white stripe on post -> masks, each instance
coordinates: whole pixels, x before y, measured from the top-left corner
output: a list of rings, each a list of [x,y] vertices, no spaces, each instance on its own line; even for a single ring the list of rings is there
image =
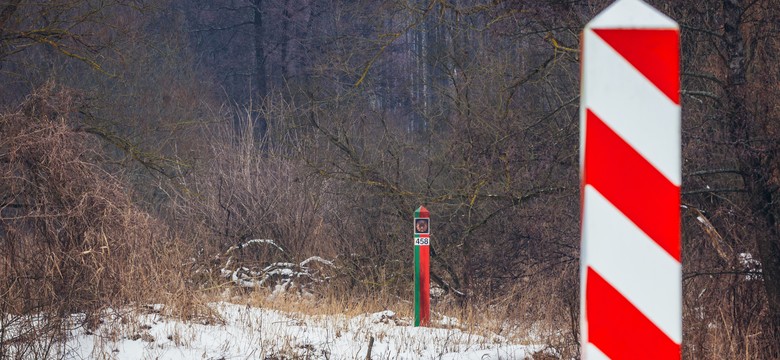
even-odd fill
[[[599,273],[645,315],[676,342],[681,343],[681,316],[680,309],[674,302],[681,298],[681,264],[668,254],[592,187],[588,185],[585,189],[585,206],[584,217],[590,215],[595,217],[586,221],[589,227],[588,232],[590,236],[588,259],[589,266]],[[633,239],[636,241],[622,241],[625,239]]]

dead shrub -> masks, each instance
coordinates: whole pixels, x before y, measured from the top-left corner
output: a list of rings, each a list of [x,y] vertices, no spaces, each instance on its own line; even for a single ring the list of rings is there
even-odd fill
[[[17,110],[0,115],[0,245],[0,315],[3,315],[0,334],[0,356],[46,357],[53,351],[52,346],[70,326],[95,326],[100,309],[159,297],[161,287],[176,292],[181,287],[181,275],[170,267],[179,260],[175,244],[168,242],[165,226],[133,204],[133,195],[126,190],[121,173],[107,171],[108,160],[97,138],[79,128],[79,99],[73,92],[57,88],[50,83],[27,98]],[[85,313],[74,325],[72,313]]]
[[[279,144],[256,135],[254,130],[259,120],[251,109],[224,109],[213,114],[215,121],[201,127],[200,141],[209,145],[204,150],[209,161],[199,164],[182,176],[187,187],[177,192],[175,212],[178,229],[189,229],[199,250],[195,265],[201,287],[213,288],[229,282],[221,278],[221,271],[228,271],[237,277],[247,276],[245,280],[260,281],[266,272],[262,270],[283,263],[297,265],[315,255],[327,260],[335,258],[333,240],[335,231],[325,218],[335,210],[330,199],[328,183],[308,173],[302,161],[286,153]],[[274,114],[280,118],[286,114]]]

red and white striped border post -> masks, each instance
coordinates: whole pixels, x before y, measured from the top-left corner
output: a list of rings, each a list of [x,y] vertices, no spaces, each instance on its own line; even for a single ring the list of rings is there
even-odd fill
[[[681,355],[682,321],[680,237],[680,166],[679,29],[677,23],[640,0],[619,0],[595,17],[584,29],[582,43],[581,120],[582,234],[581,271],[581,338],[583,359],[679,359]]]

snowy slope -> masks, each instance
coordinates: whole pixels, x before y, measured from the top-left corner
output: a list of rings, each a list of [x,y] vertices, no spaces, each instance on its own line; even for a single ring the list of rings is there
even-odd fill
[[[164,317],[156,312],[138,315],[108,316],[102,325],[93,332],[82,329],[75,330],[66,350],[65,358],[76,359],[320,359],[366,359],[370,339],[374,338],[370,359],[531,359],[531,355],[542,347],[514,344],[497,335],[490,336],[478,335],[440,324],[430,328],[415,328],[408,325],[410,319],[399,319],[390,311],[348,318],[342,315],[318,316],[284,312],[225,303],[213,303],[208,306],[215,312],[217,321],[211,320],[179,321]],[[452,319],[444,318],[446,322],[453,323]]]

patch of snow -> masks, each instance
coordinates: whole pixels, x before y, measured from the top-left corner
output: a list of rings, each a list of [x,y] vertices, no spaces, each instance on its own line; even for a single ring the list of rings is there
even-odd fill
[[[440,298],[446,295],[446,291],[442,288],[437,286],[434,286],[430,288],[430,296],[435,299]]]
[[[436,323],[442,326],[447,327],[460,327],[461,325],[460,321],[457,318],[445,316],[442,316],[441,319],[437,320]]]
[[[163,304],[148,304],[144,306],[147,309],[151,312],[158,313],[162,312],[162,311],[165,307],[165,305]]]
[[[280,293],[293,289],[302,295],[310,295],[309,285],[313,283],[322,283],[330,279],[319,271],[313,271],[307,266],[314,262],[327,265],[331,268],[335,267],[333,263],[320,257],[314,256],[299,263],[281,262],[273,263],[259,270],[255,270],[245,267],[239,267],[232,271],[228,267],[233,257],[229,257],[227,262],[224,267],[220,269],[220,273],[224,278],[228,278],[235,284],[240,287],[251,288],[260,288],[264,287],[274,289],[272,296],[275,297]],[[226,254],[230,252],[234,248],[230,248]],[[294,279],[299,279],[296,285]]]
[[[296,266],[297,265],[293,263],[283,262],[277,262],[279,263],[274,263],[268,266],[261,271],[266,272],[267,272],[273,269],[278,268],[291,268]]]
[[[374,324],[382,323],[387,324],[394,321],[396,318],[396,313],[392,311],[388,310],[372,314],[369,317]]]
[[[748,252],[738,254],[738,258],[739,262],[748,273],[745,277],[746,280],[758,280],[762,279],[762,267],[760,261],[754,258],[752,254]]]
[[[248,241],[238,246],[240,247],[244,246],[243,247],[256,244],[266,244],[274,247],[278,249],[279,251],[284,252],[284,249],[275,242],[274,240],[270,239],[253,239]],[[230,252],[230,250],[227,251]]]
[[[77,359],[100,358],[121,360],[126,359],[245,359],[282,358],[331,359],[365,359],[367,354],[369,339],[374,339],[370,357],[377,359],[530,359],[532,354],[542,350],[542,346],[513,343],[502,337],[469,333],[457,328],[440,328],[410,327],[406,319],[399,319],[397,314],[390,310],[348,318],[343,315],[318,316],[264,309],[226,303],[213,303],[208,305],[217,314],[219,321],[184,322],[154,314],[137,313],[122,320],[106,318],[97,330],[87,331],[83,328],[72,330],[70,339],[63,349],[62,357]],[[442,321],[455,322],[452,318],[443,317]]]
[[[331,261],[322,258],[318,256],[313,256],[301,262],[300,265],[301,267],[305,267],[311,262],[317,262],[333,267],[334,263]]]

